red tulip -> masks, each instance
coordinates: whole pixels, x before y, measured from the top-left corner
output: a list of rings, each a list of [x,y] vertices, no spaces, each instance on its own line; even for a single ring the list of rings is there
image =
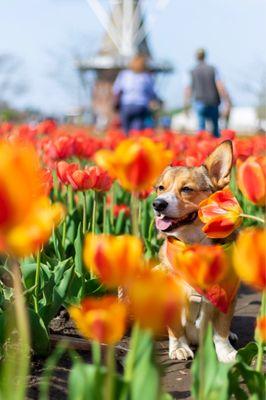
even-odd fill
[[[79,167],[77,163],[68,163],[65,161],[61,161],[57,163],[56,171],[59,179],[63,184],[70,184],[69,180],[69,176],[73,174],[73,172],[79,169]]]
[[[41,172],[43,180],[43,185],[42,185],[45,196],[46,194],[48,197],[52,189],[53,185],[53,178],[51,170],[47,168],[44,168]]]
[[[68,175],[68,179],[70,183],[74,190],[79,190],[83,191],[86,190],[93,189],[96,181],[96,178],[94,174],[90,174],[88,171],[78,169],[73,172],[73,173]]]
[[[198,214],[201,221],[206,224],[202,229],[208,237],[215,238],[223,238],[229,236],[234,230],[240,226],[242,220],[240,215],[242,211],[240,206],[238,202],[229,189],[224,189],[224,190],[216,192],[206,199],[202,201],[199,205],[199,210]]]
[[[255,204],[260,205],[265,205],[266,201],[266,156],[256,157],[252,156],[243,162],[238,159],[237,166],[237,180],[238,186],[241,191],[246,198]]]
[[[112,185],[113,181],[111,177],[109,176],[107,172],[96,166],[91,166],[93,167],[86,167],[85,170],[91,175],[95,176],[95,181],[93,189],[97,191],[109,191]]]

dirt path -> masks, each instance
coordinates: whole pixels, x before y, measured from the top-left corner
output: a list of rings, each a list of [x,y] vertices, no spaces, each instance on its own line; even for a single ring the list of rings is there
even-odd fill
[[[174,399],[191,399],[190,390],[189,391],[191,379],[189,369],[192,362],[178,362],[169,360],[168,355],[168,345],[167,340],[162,340],[157,343],[157,353],[160,363],[165,368],[165,374],[163,380],[165,390],[172,394]],[[254,330],[256,315],[258,311],[260,303],[260,295],[251,291],[246,288],[242,288],[239,295],[232,327],[232,331],[238,334],[239,340],[237,344],[237,348],[243,347],[248,342],[253,339]],[[67,378],[71,363],[69,359],[64,358],[57,368],[51,382],[50,400],[67,400]],[[29,385],[29,395],[28,399],[33,400],[38,400],[38,385],[40,380],[40,376],[43,370],[43,364],[42,360],[36,360],[33,364],[32,373]],[[123,355],[123,350],[117,352],[118,359],[122,359]],[[127,341],[122,342],[122,346],[126,346]],[[89,358],[87,351],[84,358]]]

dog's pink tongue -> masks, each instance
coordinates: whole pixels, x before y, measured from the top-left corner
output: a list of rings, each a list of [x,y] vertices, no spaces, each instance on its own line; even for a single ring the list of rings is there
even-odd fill
[[[162,231],[167,229],[171,226],[172,222],[171,219],[164,219],[156,218],[156,227],[158,230],[162,230]]]

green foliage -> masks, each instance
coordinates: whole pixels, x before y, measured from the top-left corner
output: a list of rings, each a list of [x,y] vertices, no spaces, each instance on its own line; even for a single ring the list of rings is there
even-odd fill
[[[204,339],[202,351],[202,361],[200,358],[201,356],[200,351],[198,351],[192,365],[192,394],[195,399],[206,400],[227,400],[229,395],[229,383],[228,374],[233,364],[225,364],[218,361],[213,341],[213,333],[211,325],[209,325]],[[202,369],[204,366],[204,375]]]

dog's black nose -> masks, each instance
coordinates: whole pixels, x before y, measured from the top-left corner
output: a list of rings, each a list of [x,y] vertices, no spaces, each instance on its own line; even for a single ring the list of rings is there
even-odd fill
[[[156,199],[153,203],[153,208],[157,211],[163,211],[168,206],[168,202],[162,199],[158,199],[160,198]]]

